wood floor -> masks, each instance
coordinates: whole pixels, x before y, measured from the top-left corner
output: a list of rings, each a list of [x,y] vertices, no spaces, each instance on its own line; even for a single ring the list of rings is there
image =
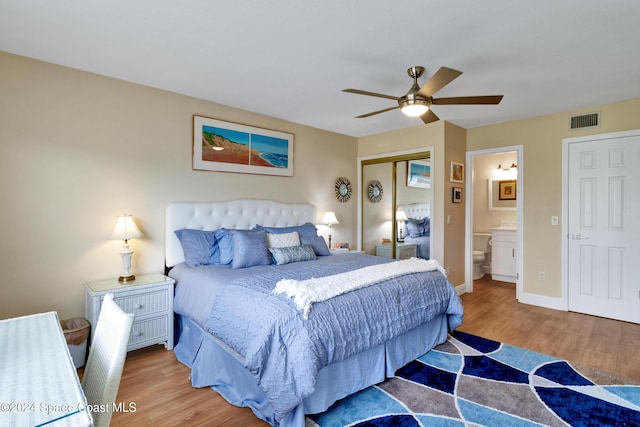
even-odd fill
[[[465,309],[465,318],[460,330],[503,342],[566,359],[572,363],[585,365],[640,381],[640,325],[574,313],[552,310],[521,304],[515,300],[515,285],[483,279],[474,283],[474,292],[461,296]],[[177,425],[194,426],[222,426],[263,427],[269,425],[257,419],[249,409],[231,406],[210,388],[194,389],[190,386],[188,369],[176,360],[173,352],[167,351],[161,345],[128,353],[118,395],[117,402],[125,407],[135,404],[135,412],[114,413],[111,426],[173,426]]]

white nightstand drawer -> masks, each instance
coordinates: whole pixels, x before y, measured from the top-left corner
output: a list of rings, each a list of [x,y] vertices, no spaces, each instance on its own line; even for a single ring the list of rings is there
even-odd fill
[[[168,291],[167,289],[141,294],[116,294],[114,300],[126,313],[133,313],[136,317],[143,315],[168,311]]]
[[[173,310],[174,280],[164,275],[159,274],[143,275],[136,277],[134,281],[121,283],[114,279],[85,283],[85,315],[91,324],[91,339],[92,339],[100,313],[104,295],[108,293],[114,294],[114,300],[125,312],[134,314],[134,322],[128,346],[129,351],[155,344],[164,344],[168,350],[173,350]]]
[[[163,316],[139,321],[134,321],[128,345],[131,348],[137,347],[137,344],[144,343],[148,341],[152,341],[157,342],[159,338],[166,338],[168,335],[168,327],[169,323],[167,315]]]
[[[416,257],[417,247],[415,244],[401,243],[396,243],[395,248],[396,252],[395,254],[395,258],[400,260],[409,258]],[[377,244],[376,247],[376,256],[392,258],[392,246],[389,244]]]
[[[396,249],[396,258],[400,260],[409,259],[416,256],[416,246],[414,245],[404,245],[402,246],[398,246]]]

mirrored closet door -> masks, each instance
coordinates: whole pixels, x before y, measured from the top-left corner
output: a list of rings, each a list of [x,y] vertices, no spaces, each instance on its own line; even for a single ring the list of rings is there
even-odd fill
[[[408,155],[385,157],[361,161],[362,192],[361,201],[362,250],[368,254],[400,259],[415,257],[429,259],[431,251],[431,229],[430,225],[432,196],[431,167],[430,151]]]

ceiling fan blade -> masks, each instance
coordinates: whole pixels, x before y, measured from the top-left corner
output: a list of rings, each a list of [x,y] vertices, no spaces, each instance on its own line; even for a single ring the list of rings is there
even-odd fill
[[[397,101],[401,98],[394,96],[376,93],[372,92],[348,88],[350,89],[344,89],[343,92],[345,92],[363,95],[378,97],[395,100]]]
[[[425,124],[426,124],[440,120],[438,116],[430,109],[427,112],[420,116],[420,117]]]
[[[482,104],[489,104],[494,105],[500,103],[504,95],[495,95],[493,96],[476,96],[460,97],[438,98],[432,100],[432,104],[437,105],[459,105],[464,104],[468,105],[475,104],[481,105]]]
[[[392,107],[376,111],[357,116],[354,118],[364,118],[372,116],[378,114],[393,110],[399,108],[399,106],[395,106],[393,107]]]
[[[460,71],[445,67],[441,67],[420,89],[417,94],[424,97],[430,97],[445,86],[454,80],[463,73]]]

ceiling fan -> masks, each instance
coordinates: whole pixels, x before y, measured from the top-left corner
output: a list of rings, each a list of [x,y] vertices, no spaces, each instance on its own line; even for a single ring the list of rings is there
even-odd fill
[[[446,67],[441,67],[421,88],[418,84],[418,80],[426,69],[421,66],[413,66],[406,71],[413,80],[413,84],[407,93],[399,97],[355,89],[344,89],[343,92],[391,99],[396,101],[399,105],[357,116],[355,118],[363,118],[400,108],[402,112],[409,116],[421,118],[425,124],[437,121],[439,117],[430,109],[431,105],[460,105],[499,104],[504,95],[433,98],[434,94],[462,74],[462,72]]]

